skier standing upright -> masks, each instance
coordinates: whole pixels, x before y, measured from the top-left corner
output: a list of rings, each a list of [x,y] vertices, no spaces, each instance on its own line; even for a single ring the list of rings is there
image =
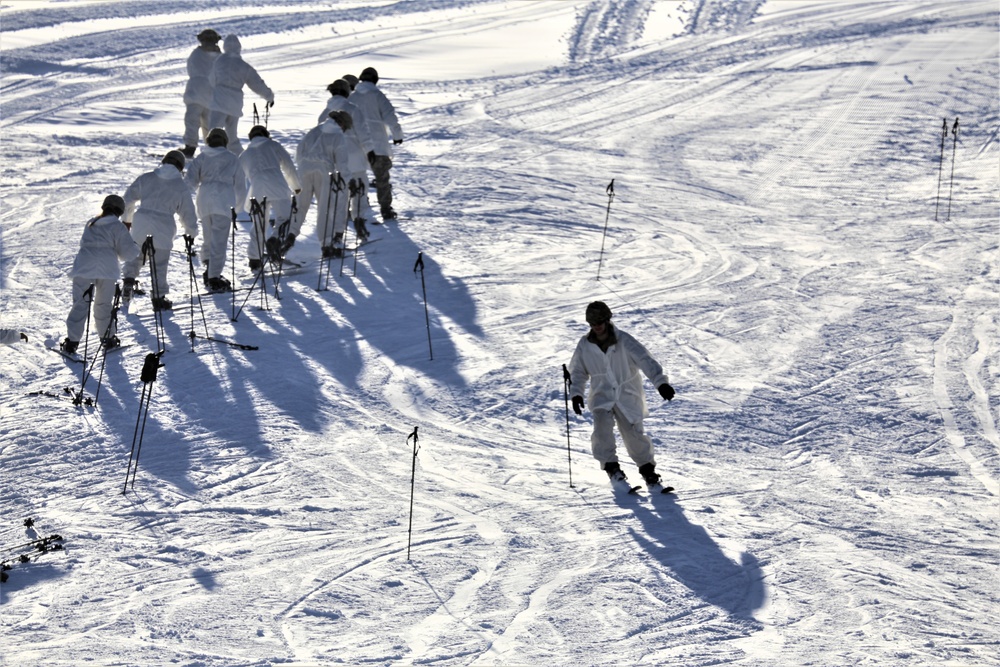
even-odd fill
[[[390,170],[392,166],[390,138],[395,145],[403,144],[403,133],[393,105],[376,86],[380,76],[374,68],[370,67],[364,69],[360,75],[358,83],[350,97],[350,101],[360,109],[366,120],[371,138],[373,148],[367,155],[374,177],[377,197],[383,221],[397,218],[392,206],[393,198],[390,177]]]
[[[573,409],[577,415],[582,414],[585,385],[590,381],[588,404],[593,415],[592,452],[614,484],[628,486],[627,479],[618,462],[613,429],[616,423],[629,457],[635,462],[651,492],[666,492],[672,489],[662,485],[660,476],[654,471],[656,466],[652,441],[644,432],[642,421],[648,415],[640,372],[652,382],[664,400],[672,400],[674,392],[661,366],[636,339],[611,325],[612,312],[604,302],[596,301],[587,306],[586,319],[591,329],[578,343],[569,366]]]
[[[243,149],[238,136],[238,122],[243,113],[244,97],[243,89],[245,85],[265,100],[268,106],[274,106],[274,94],[254,68],[243,59],[241,53],[241,43],[236,35],[230,34],[223,41],[223,54],[216,59],[213,65],[210,77],[210,81],[213,87],[212,112],[210,119],[210,127],[222,127],[226,132],[229,139],[229,149],[239,156]]]
[[[206,265],[203,277],[206,286],[212,291],[226,291],[232,288],[230,282],[223,277],[222,273],[225,266],[227,245],[232,218],[232,209],[246,197],[246,181],[237,157],[227,149],[228,136],[222,128],[213,128],[206,139],[207,147],[189,163],[185,179],[190,187],[197,192],[195,201],[197,211],[202,227],[203,240],[202,257]]]
[[[80,242],[80,248],[74,260],[70,275],[73,279],[72,297],[73,303],[66,321],[67,336],[60,346],[67,353],[74,354],[85,331],[89,312],[91,314],[103,346],[107,349],[119,346],[116,328],[111,316],[116,285],[121,273],[121,263],[135,259],[139,254],[139,248],[120,219],[125,210],[125,201],[119,195],[108,195],[103,201],[101,215],[87,221]]]
[[[198,34],[199,46],[194,49],[188,57],[186,66],[189,79],[186,86],[183,98],[186,106],[184,121],[185,128],[183,140],[185,145],[183,151],[186,157],[190,158],[194,156],[200,137],[206,136],[211,126],[209,122],[213,97],[213,90],[209,78],[215,61],[221,53],[217,42],[222,38],[215,30],[207,29]]]
[[[300,194],[302,186],[295,164],[288,152],[276,141],[270,137],[269,131],[264,127],[259,125],[252,127],[248,135],[250,142],[247,148],[239,157],[239,164],[249,184],[249,196],[265,206],[261,215],[254,217],[253,228],[248,247],[249,266],[253,270],[260,269],[268,254],[267,249],[274,246],[275,241],[268,243],[265,225],[273,212],[275,230],[280,237],[283,224],[286,231],[290,229],[292,212],[292,194]]]
[[[165,155],[159,167],[138,177],[127,189],[124,196],[125,208],[123,219],[130,229],[132,237],[141,248],[148,237],[152,237],[153,258],[146,258],[151,264],[151,273],[155,266],[155,274],[151,275],[153,308],[157,311],[172,309],[172,303],[166,298],[169,288],[167,281],[167,269],[177,227],[175,217],[179,218],[184,229],[184,235],[193,238],[197,235],[197,216],[190,189],[183,179],[182,174],[185,164],[185,157],[180,151],[172,150]],[[126,301],[131,298],[141,266],[141,258],[135,258],[124,265],[123,297]]]

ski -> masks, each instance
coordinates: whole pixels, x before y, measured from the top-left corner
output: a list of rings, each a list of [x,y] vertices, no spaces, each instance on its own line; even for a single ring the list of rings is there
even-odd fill
[[[67,352],[56,346],[46,346],[46,348],[59,354],[66,359],[75,363],[85,363],[91,359],[75,353],[72,354]],[[105,354],[123,350],[124,349],[132,346],[132,344],[124,344],[105,350]]]
[[[85,363],[86,359],[81,355],[74,353],[69,353],[62,349],[56,346],[46,346],[46,349],[53,351],[69,361],[76,363]]]

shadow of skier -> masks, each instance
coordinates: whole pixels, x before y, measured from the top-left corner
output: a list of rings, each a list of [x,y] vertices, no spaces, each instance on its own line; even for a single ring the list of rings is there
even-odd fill
[[[677,503],[671,497],[657,497],[653,499],[656,510],[650,510],[644,506],[636,509],[636,515],[642,523],[645,533],[632,529],[632,535],[639,545],[671,571],[676,580],[684,585],[706,602],[720,608],[737,617],[754,620],[753,614],[765,605],[766,590],[758,560],[751,553],[741,552],[738,563],[727,556],[705,528],[691,522]]]

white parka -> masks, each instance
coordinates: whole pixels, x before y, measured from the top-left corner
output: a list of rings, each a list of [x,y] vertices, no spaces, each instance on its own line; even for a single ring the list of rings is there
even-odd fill
[[[130,234],[128,229],[116,215],[109,214],[90,219],[86,224],[80,242],[80,246],[69,275],[74,278],[118,280],[121,276],[121,263],[133,260],[139,255],[140,250]]]
[[[241,44],[237,36],[228,34],[223,43],[223,54],[214,61],[209,80],[214,89],[211,109],[222,112],[230,116],[242,116],[243,112],[244,96],[243,89],[245,85],[269,103],[274,101],[273,93],[253,67],[241,58]]]
[[[197,235],[197,217],[190,189],[183,179],[180,171],[170,164],[162,164],[154,170],[141,175],[124,193],[126,209],[122,219],[131,223],[131,236],[141,245],[149,234],[154,237],[154,247],[170,250],[177,232],[175,216],[179,217],[185,234],[193,237]],[[140,201],[139,209],[135,208]]]
[[[335,171],[339,171],[346,180],[349,176],[349,157],[348,142],[345,134],[334,120],[328,118],[308,132],[299,143],[296,152],[296,162],[300,172],[313,171],[319,171],[325,174]]]
[[[591,411],[618,407],[630,424],[635,424],[648,415],[640,371],[657,387],[669,381],[661,366],[640,343],[628,334],[613,327],[612,332],[617,339],[604,353],[596,342],[592,342],[589,334],[582,337],[577,346],[569,366],[571,381],[571,396],[584,396],[584,388],[589,378],[591,384],[587,403]]]
[[[360,81],[348,100],[359,108],[365,118],[370,135],[374,152],[378,155],[388,156],[392,154],[389,139],[396,140],[403,140],[403,133],[393,105],[377,87],[374,83],[367,81]]]
[[[367,123],[363,113],[357,106],[348,99],[338,95],[334,95],[328,100],[325,112],[321,114],[319,122],[322,123],[329,119],[329,113],[334,110],[347,112],[352,120],[352,126],[344,135],[347,140],[348,156],[348,162],[347,171],[351,174],[364,174],[368,167],[367,153],[374,149]]]
[[[185,90],[183,99],[186,104],[197,104],[206,108],[211,108],[213,96],[213,89],[209,78],[215,61],[220,55],[220,50],[215,45],[207,49],[201,46],[194,49],[188,57],[186,66],[189,78]]]
[[[238,208],[246,197],[246,180],[237,157],[225,147],[206,147],[188,164],[185,180],[192,189],[197,191],[196,206],[200,219],[205,220],[211,215],[230,215],[230,209],[234,207]]]
[[[266,197],[274,199],[290,199],[292,191],[301,190],[301,182],[293,160],[286,150],[276,141],[268,137],[256,136],[250,142],[247,148],[239,157],[239,164],[244,174],[250,183],[248,196],[260,200]],[[244,204],[249,207],[248,199]]]

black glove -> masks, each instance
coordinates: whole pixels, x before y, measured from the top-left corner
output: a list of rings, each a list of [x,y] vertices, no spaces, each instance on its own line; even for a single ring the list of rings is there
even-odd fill
[[[270,100],[272,101],[267,102],[267,107],[272,109],[275,103],[274,100]]]
[[[584,403],[584,399],[580,396],[572,396],[572,403],[574,412],[578,415],[582,415],[582,410]]]
[[[194,241],[194,237],[190,235],[184,234],[183,237],[185,244],[186,249],[190,251],[193,254],[195,254],[193,249]]]
[[[396,139],[392,141],[394,145],[399,145],[403,143],[403,139]]]
[[[663,383],[657,387],[657,389],[663,399],[669,401],[674,397],[675,393],[674,389],[667,383]]]
[[[367,158],[370,164],[373,166],[377,157],[374,151],[369,151],[367,154]]]

